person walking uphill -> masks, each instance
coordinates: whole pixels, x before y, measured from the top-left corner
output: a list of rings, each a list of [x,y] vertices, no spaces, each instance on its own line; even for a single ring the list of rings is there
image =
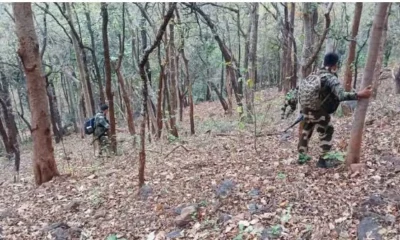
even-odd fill
[[[99,149],[99,156],[102,156],[104,152],[106,152],[108,157],[109,148],[108,131],[110,127],[109,122],[106,117],[108,112],[108,105],[104,104],[103,103],[100,107],[100,112],[98,112],[95,116],[95,120],[94,137],[94,141],[96,141]]]
[[[298,87],[296,87],[288,92],[285,97],[285,99],[284,106],[281,108],[282,112],[281,119],[284,119],[285,117],[286,108],[289,106],[290,106],[290,108],[286,116],[287,119],[291,113],[292,114],[295,110],[296,110],[298,101]]]
[[[331,142],[334,132],[334,128],[330,122],[331,118],[330,115],[336,111],[341,101],[357,100],[370,97],[372,93],[372,87],[370,86],[358,92],[346,92],[340,83],[336,74],[339,57],[336,53],[327,53],[324,58],[324,67],[315,74],[311,74],[306,78],[300,81],[299,90],[299,100],[302,112],[304,116],[303,125],[303,129],[299,139],[298,147],[299,157],[298,162],[302,164],[312,159],[307,154],[309,141],[315,128],[319,134],[321,153],[316,167],[327,168],[338,166],[339,162],[335,159],[329,159],[327,153],[331,150],[332,146]]]

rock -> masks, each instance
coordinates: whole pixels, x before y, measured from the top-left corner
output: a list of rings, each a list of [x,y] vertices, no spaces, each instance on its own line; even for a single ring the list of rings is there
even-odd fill
[[[386,214],[384,218],[385,222],[389,224],[394,224],[396,221],[396,216],[395,216],[391,214]]]
[[[106,215],[106,211],[102,210],[97,210],[94,216],[92,216],[96,219],[100,218],[104,218]]]
[[[357,228],[357,238],[358,240],[362,240],[367,239],[367,235],[370,239],[378,240],[382,240],[382,236],[379,233],[379,226],[375,220],[371,217],[367,217],[363,218]]]
[[[371,207],[377,206],[381,205],[385,203],[384,199],[382,198],[383,197],[377,194],[374,194],[370,196],[367,200],[362,203],[363,206],[366,206],[367,205]]]
[[[166,235],[167,239],[173,239],[183,237],[183,236],[180,230],[175,230],[171,232]]]
[[[233,180],[224,180],[218,187],[216,190],[216,195],[219,197],[225,197],[229,195],[234,188],[236,184],[235,183]]]
[[[143,200],[147,200],[147,198],[151,195],[153,191],[151,187],[147,185],[143,185],[145,186],[141,187],[140,192],[140,196]]]
[[[231,218],[232,220],[232,216],[228,214],[224,213],[223,213],[219,215],[219,217],[217,221],[217,223],[222,224],[223,224],[230,220]]]
[[[175,222],[178,227],[185,227],[192,219],[193,214],[197,212],[197,208],[194,206],[191,206],[183,208],[180,215],[176,217]]]

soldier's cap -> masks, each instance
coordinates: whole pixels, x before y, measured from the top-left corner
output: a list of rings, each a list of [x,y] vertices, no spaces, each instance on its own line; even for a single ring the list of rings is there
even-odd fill
[[[108,109],[108,105],[106,104],[101,104],[100,106],[100,110],[103,111],[107,110]]]

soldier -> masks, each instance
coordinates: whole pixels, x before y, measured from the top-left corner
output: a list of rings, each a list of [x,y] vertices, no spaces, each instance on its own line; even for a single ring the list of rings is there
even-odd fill
[[[334,128],[330,122],[331,118],[330,115],[336,111],[341,101],[357,100],[370,97],[372,93],[372,87],[370,86],[358,92],[345,92],[338,79],[336,72],[339,58],[337,54],[333,53],[327,53],[324,58],[324,67],[316,74],[319,76],[319,80],[307,80],[311,75],[305,79],[300,83],[299,98],[302,112],[304,116],[303,125],[303,129],[300,137],[298,146],[299,158],[298,160],[300,164],[307,162],[312,158],[307,155],[309,141],[315,128],[320,137],[320,145],[322,152],[316,167],[327,168],[338,166],[339,162],[335,159],[325,159],[329,156],[325,155],[330,151],[332,146],[331,142],[334,131]],[[306,100],[318,98],[320,100],[318,105],[309,104],[311,103]],[[310,90],[310,85],[311,87],[319,86],[313,90]],[[317,107],[309,108],[312,106],[316,106]],[[318,92],[314,91],[318,88]]]
[[[292,114],[295,110],[296,110],[298,101],[298,87],[295,87],[297,88],[291,90],[286,94],[285,99],[284,106],[281,108],[282,112],[281,119],[284,119],[285,117],[285,112],[287,107],[290,106],[290,109],[286,116],[287,119],[291,113]]]
[[[108,105],[104,104],[100,104],[100,112],[98,112],[95,116],[95,120],[94,127],[95,125],[94,135],[94,141],[96,141],[99,148],[99,156],[103,156],[102,155],[105,150],[108,158],[109,149],[109,146],[108,131],[110,127],[109,122],[106,117],[108,112]]]

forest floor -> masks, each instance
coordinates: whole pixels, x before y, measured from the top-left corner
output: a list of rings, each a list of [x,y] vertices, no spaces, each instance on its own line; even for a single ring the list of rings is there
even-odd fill
[[[352,174],[342,167],[327,170],[315,168],[318,151],[318,136],[313,136],[310,153],[314,159],[305,165],[297,165],[297,130],[290,130],[287,135],[267,135],[281,130],[290,125],[297,116],[293,115],[290,119],[280,121],[280,111],[283,95],[274,90],[267,90],[256,93],[256,111],[259,115],[256,143],[253,124],[241,125],[237,120],[237,114],[231,117],[225,116],[218,101],[195,105],[196,136],[189,135],[187,112],[180,127],[180,139],[171,138],[147,144],[146,185],[138,195],[138,152],[132,145],[132,138],[122,133],[118,134],[118,156],[104,160],[95,158],[89,138],[82,139],[77,135],[67,136],[64,141],[66,156],[62,144],[55,145],[55,155],[61,176],[39,187],[35,187],[31,166],[31,149],[24,145],[19,183],[13,183],[12,163],[3,160],[1,164],[0,185],[0,239],[218,239],[356,239],[362,235],[368,239],[400,239],[400,141],[400,99],[392,94],[390,79],[382,83],[378,99],[371,102],[367,116],[361,160],[367,166],[360,174]],[[334,145],[336,150],[345,152],[353,118],[336,116],[332,117],[335,128]]]

